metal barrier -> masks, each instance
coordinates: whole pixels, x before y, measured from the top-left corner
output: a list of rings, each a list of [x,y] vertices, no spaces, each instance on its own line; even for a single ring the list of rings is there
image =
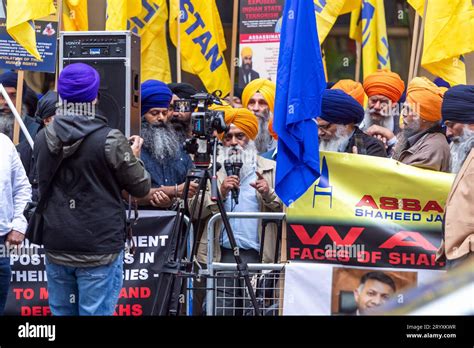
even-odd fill
[[[214,235],[216,222],[222,219],[220,213],[212,216],[209,220],[207,228],[207,270],[200,271],[207,276],[206,311],[207,315],[213,315],[220,314],[217,309],[224,314],[235,313],[247,315],[253,315],[253,309],[250,304],[249,297],[241,279],[236,272],[236,263],[221,263],[213,262],[214,250]],[[285,264],[248,264],[251,277],[253,281],[253,288],[257,293],[260,306],[264,309],[263,314],[268,315],[276,315],[279,311],[279,307],[282,305],[280,300],[281,296],[279,289],[282,285],[282,272],[284,269]],[[229,219],[242,218],[281,220],[285,219],[286,213],[231,213],[227,213]],[[225,280],[231,280],[230,283]]]

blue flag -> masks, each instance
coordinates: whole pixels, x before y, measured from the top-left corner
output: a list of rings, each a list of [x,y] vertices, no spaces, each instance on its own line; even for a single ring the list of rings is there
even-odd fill
[[[320,115],[322,94],[326,87],[326,83],[317,31],[313,1],[307,0],[286,0],[283,16],[277,76],[277,85],[274,118],[274,128],[278,136],[278,151],[276,171],[276,193],[287,206],[300,197],[319,176],[319,150],[317,125],[314,119]]]

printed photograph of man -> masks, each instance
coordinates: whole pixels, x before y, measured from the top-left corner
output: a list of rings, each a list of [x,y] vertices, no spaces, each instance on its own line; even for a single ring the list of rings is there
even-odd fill
[[[357,309],[355,315],[364,315],[368,310],[382,305],[390,299],[396,292],[396,286],[394,280],[383,272],[376,271],[367,273],[360,279],[360,283],[358,288],[354,290],[354,297],[357,305]]]
[[[242,88],[246,86],[250,82],[260,77],[259,73],[253,70],[253,50],[247,46],[242,48],[241,53],[241,65],[239,68],[239,81],[238,85]]]
[[[417,272],[409,271],[388,271],[368,268],[334,267],[332,276],[331,315],[363,315],[370,314],[371,310],[383,305],[397,294],[402,294],[408,289],[417,287],[418,281],[418,276]]]

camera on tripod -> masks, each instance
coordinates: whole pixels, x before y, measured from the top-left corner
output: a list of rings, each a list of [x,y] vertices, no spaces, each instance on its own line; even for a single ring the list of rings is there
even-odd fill
[[[228,126],[226,125],[223,111],[210,110],[209,107],[214,104],[223,105],[219,98],[211,94],[205,93],[198,93],[192,96],[190,100],[181,100],[175,101],[175,111],[182,112],[188,112],[193,111],[191,116],[192,132],[192,138],[186,140],[184,146],[186,152],[194,155],[194,164],[198,167],[205,168],[209,167],[212,148],[211,140],[215,138],[215,132],[220,133],[228,131]]]

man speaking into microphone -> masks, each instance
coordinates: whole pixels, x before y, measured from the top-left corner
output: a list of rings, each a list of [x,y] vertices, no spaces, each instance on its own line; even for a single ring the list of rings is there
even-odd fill
[[[222,165],[217,174],[218,186],[227,212],[277,212],[282,211],[282,203],[274,192],[275,174],[275,162],[258,156],[254,141],[258,133],[258,122],[254,114],[247,109],[219,106],[212,109],[225,111],[225,121],[229,128],[227,132],[221,135],[223,146],[216,161]],[[242,260],[247,263],[256,263],[260,262],[261,225],[257,219],[230,219],[231,225]],[[219,221],[215,229],[214,248],[215,252],[214,259],[218,262],[235,263],[234,252],[231,248],[226,232]],[[275,224],[269,224],[265,236],[263,262],[273,262],[275,253],[276,231]],[[203,217],[207,217],[212,214],[218,212],[217,203],[210,200],[209,189],[205,197]],[[205,262],[207,247],[207,230],[205,228],[198,251],[198,258],[199,262]],[[232,291],[241,291],[229,284],[226,288],[217,291],[229,291],[224,297],[240,296]],[[232,309],[226,309],[216,314],[225,315],[235,315]],[[228,308],[233,307],[230,303],[223,306]],[[222,308],[224,303],[219,303],[218,307]],[[225,295],[220,293],[219,298]],[[232,283],[232,279],[227,280]]]

